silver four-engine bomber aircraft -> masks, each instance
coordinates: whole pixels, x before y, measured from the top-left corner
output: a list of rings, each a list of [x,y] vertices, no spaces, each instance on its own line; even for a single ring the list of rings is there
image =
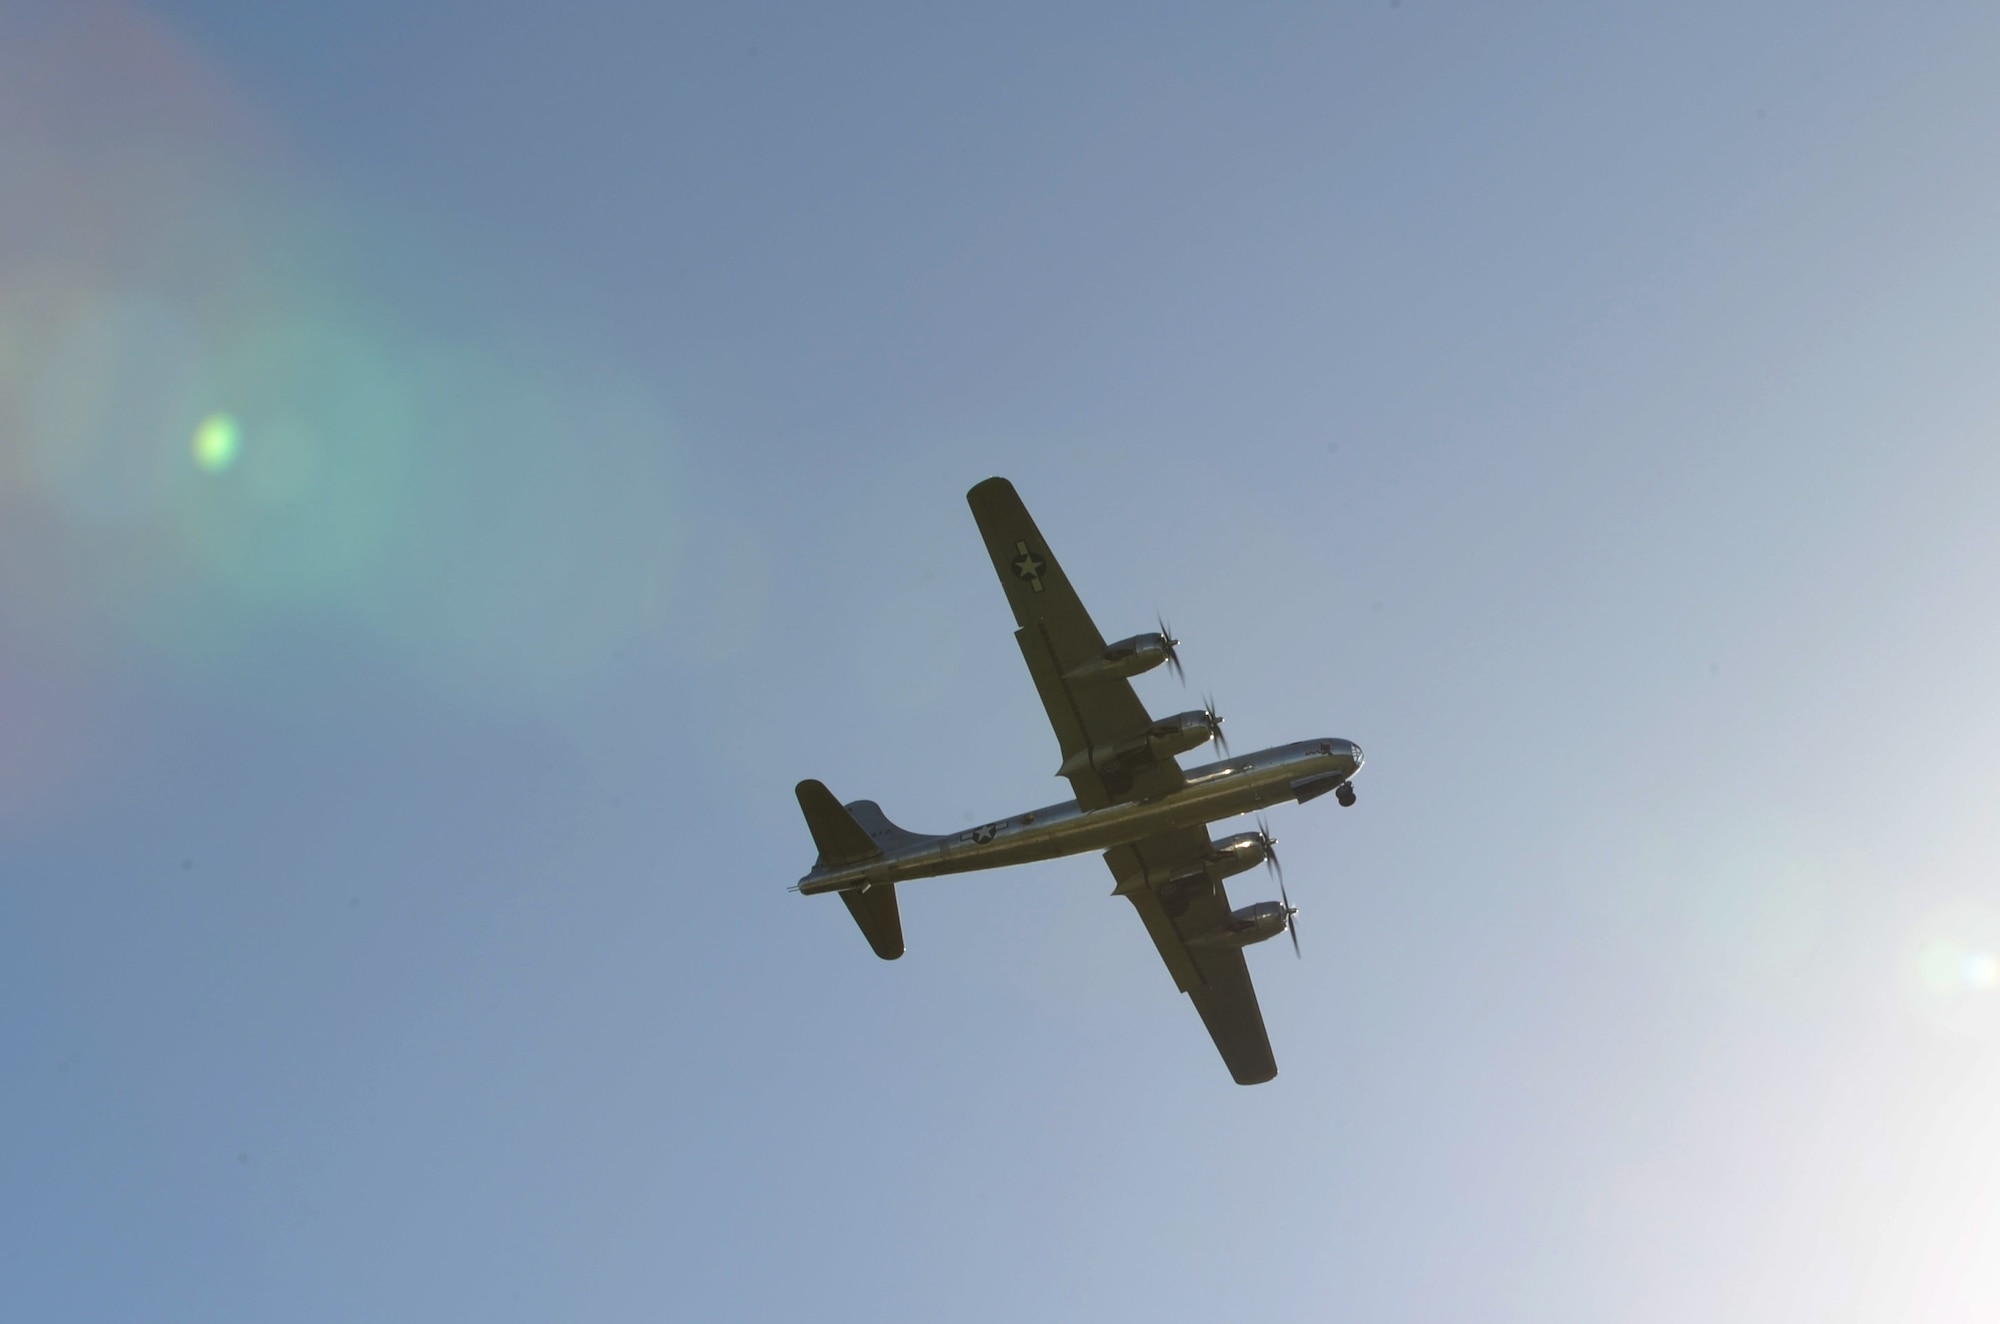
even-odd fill
[[[1236,1082],[1254,1085],[1276,1076],[1275,1062],[1242,949],[1290,929],[1294,912],[1287,901],[1267,901],[1232,910],[1222,880],[1262,863],[1275,863],[1272,838],[1263,830],[1213,840],[1206,825],[1289,800],[1304,802],[1331,791],[1343,806],[1355,802],[1351,780],[1364,762],[1360,747],[1346,739],[1313,739],[1230,758],[1212,706],[1156,721],[1146,712],[1128,679],[1166,663],[1180,670],[1167,629],[1106,644],[1011,484],[996,476],[970,489],[968,500],[1019,626],[1015,636],[1061,747],[1060,775],[1070,780],[1076,799],[938,837],[894,827],[871,800],[843,804],[818,780],[801,781],[795,790],[820,857],[795,889],[804,894],[839,892],[877,956],[893,960],[905,951],[895,885],[902,881],[997,867],[1098,850],[1116,879],[1115,893],[1130,898],[1180,990],[1188,993]],[[1174,757],[1214,740],[1224,760],[1184,771]]]

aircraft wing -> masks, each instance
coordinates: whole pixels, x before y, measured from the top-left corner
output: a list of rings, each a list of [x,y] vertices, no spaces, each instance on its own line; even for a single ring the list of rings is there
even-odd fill
[[[1190,945],[1188,940],[1228,929],[1231,907],[1222,883],[1199,887],[1178,898],[1169,898],[1153,882],[1202,863],[1212,845],[1205,827],[1176,828],[1106,852],[1104,857],[1117,882],[1116,892],[1130,897],[1180,990],[1188,993],[1236,1083],[1248,1085],[1272,1079],[1278,1071],[1241,947]]]
[[[977,485],[968,492],[968,501],[1019,626],[1015,635],[1061,747],[1064,764],[1089,750],[1144,735],[1154,723],[1126,678],[1096,676],[1072,679],[1066,674],[1103,654],[1106,644],[1010,482],[996,476]],[[1179,765],[1170,758],[1106,773],[1084,761],[1068,775],[1080,806],[1086,810],[1168,794],[1186,784]]]

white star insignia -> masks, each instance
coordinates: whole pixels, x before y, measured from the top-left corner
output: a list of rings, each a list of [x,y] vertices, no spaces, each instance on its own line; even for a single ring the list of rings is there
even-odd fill
[[[1029,582],[1033,591],[1039,593],[1043,591],[1041,576],[1046,566],[1046,562],[1035,556],[1024,541],[1017,541],[1017,550],[1020,554],[1011,564],[1016,577]]]

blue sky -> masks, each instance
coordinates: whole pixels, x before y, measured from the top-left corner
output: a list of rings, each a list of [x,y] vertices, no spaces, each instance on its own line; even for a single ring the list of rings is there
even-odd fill
[[[1987,5],[1004,7],[349,4],[330,9],[90,2],[0,8],[0,1167],[0,1315],[35,1320],[765,1319],[1991,1320],[2000,1293],[2000,843],[1989,752],[2000,739],[2000,172],[2000,12]],[[1238,749],[1333,733],[1367,747],[1360,802],[1275,812],[1307,959],[1249,953],[1282,1074],[1237,1088],[1092,857],[902,889],[908,956],[877,962],[839,905],[786,893],[813,856],[790,786],[807,775],[929,831],[1060,798],[1056,756],[962,496],[992,473],[1013,478],[1108,636],[1173,621],[1191,677],[1138,682],[1157,712],[1214,691]],[[191,438],[219,418],[241,438],[230,465],[198,464]]]

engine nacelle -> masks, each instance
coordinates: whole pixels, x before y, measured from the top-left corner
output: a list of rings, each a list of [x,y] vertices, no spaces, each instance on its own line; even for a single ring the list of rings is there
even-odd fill
[[[1162,760],[1196,748],[1212,739],[1216,735],[1209,713],[1197,710],[1178,714],[1154,724],[1143,739],[1144,745],[1152,760]]]
[[[1252,832],[1233,835],[1212,843],[1210,870],[1217,878],[1232,876],[1264,863],[1269,856],[1269,842],[1261,833]]]
[[[1176,884],[1191,880],[1220,880],[1246,871],[1265,861],[1269,853],[1266,840],[1260,833],[1241,833],[1214,842],[1209,853],[1202,864],[1174,874],[1168,881]]]
[[[1106,771],[1122,768],[1130,769],[1161,761],[1195,748],[1211,739],[1214,733],[1209,714],[1199,711],[1181,713],[1155,723],[1144,735],[1107,747],[1102,746],[1078,752],[1065,761],[1057,775],[1070,776],[1091,767]]]
[[[1275,900],[1255,904],[1233,911],[1226,929],[1186,939],[1189,946],[1217,947],[1244,947],[1273,938],[1286,930],[1288,918],[1285,906]]]
[[[1244,872],[1269,857],[1268,841],[1257,832],[1236,835],[1214,843],[1202,863],[1174,872],[1158,883],[1158,892],[1171,917],[1177,918],[1184,913],[1193,898],[1216,887],[1221,879]]]
[[[1083,663],[1065,673],[1065,679],[1120,678],[1138,675],[1161,666],[1170,659],[1171,651],[1168,639],[1158,632],[1130,637],[1109,645],[1102,654]]]

